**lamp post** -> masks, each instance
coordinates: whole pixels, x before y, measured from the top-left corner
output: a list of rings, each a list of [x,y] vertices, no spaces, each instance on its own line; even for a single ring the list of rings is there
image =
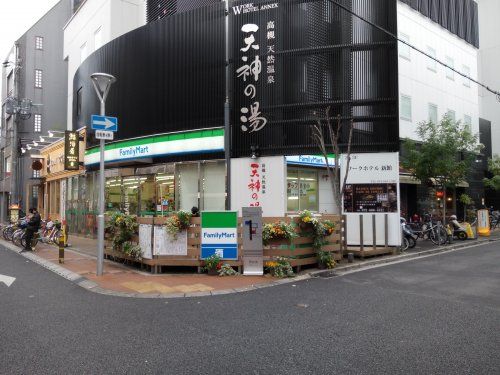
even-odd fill
[[[100,138],[100,172],[99,179],[100,183],[99,192],[99,203],[98,226],[98,246],[97,267],[96,276],[102,276],[103,272],[104,250],[104,210],[105,206],[104,197],[105,193],[104,188],[105,184],[104,171],[104,150],[105,140]],[[97,95],[100,101],[100,115],[105,117],[105,103],[110,87],[117,80],[114,76],[104,73],[94,73],[90,76]]]

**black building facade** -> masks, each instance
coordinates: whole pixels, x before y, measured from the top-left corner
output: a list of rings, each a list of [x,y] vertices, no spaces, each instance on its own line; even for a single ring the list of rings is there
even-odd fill
[[[398,128],[397,45],[391,37],[356,18],[350,12],[358,14],[396,34],[396,0],[373,1],[369,0],[342,0],[346,10],[329,1],[288,0],[278,1],[230,2],[229,23],[229,50],[231,122],[231,157],[248,157],[251,148],[257,146],[262,156],[317,153],[317,147],[311,139],[310,125],[325,117],[325,109],[331,106],[331,113],[343,121],[354,121],[353,151],[397,151],[399,140]],[[73,125],[75,129],[88,124],[90,115],[98,112],[98,102],[88,77],[93,72],[102,71],[115,75],[118,81],[112,88],[107,101],[107,113],[118,116],[121,125],[116,139],[121,140],[163,133],[222,127],[224,122],[225,78],[225,3],[211,1],[189,2],[189,11],[184,1],[149,1],[148,6],[148,20],[159,19],[112,41],[87,58],[74,76],[74,114]],[[251,115],[257,113],[262,120],[257,125]],[[244,32],[244,25],[254,25],[257,29]],[[245,39],[254,38],[253,46],[246,45]],[[193,156],[185,155],[175,158],[187,160]],[[90,135],[90,146],[97,144]],[[347,134],[342,139],[345,144]]]

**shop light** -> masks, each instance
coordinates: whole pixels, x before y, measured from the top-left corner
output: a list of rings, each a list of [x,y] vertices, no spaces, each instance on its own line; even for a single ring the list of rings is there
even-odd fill
[[[32,147],[28,144],[26,147],[27,150],[31,150]]]
[[[22,148],[21,149],[22,154],[24,154],[26,151],[26,149]]]
[[[300,198],[298,197],[288,197],[288,200],[297,200]]]
[[[45,140],[41,135],[40,138],[40,142],[45,142]]]
[[[39,145],[36,141],[33,141],[33,144],[35,147]]]

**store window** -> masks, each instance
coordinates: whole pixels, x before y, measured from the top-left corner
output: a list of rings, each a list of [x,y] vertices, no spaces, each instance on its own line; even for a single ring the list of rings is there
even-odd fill
[[[226,177],[225,162],[209,162],[211,163],[202,164],[202,171],[203,175],[202,180],[202,197],[203,197],[201,209],[206,210],[224,210],[226,197],[225,195],[226,187]]]
[[[178,193],[176,197],[178,209],[190,211],[192,207],[199,207],[198,197],[199,195],[199,170],[198,163],[191,164],[181,164],[176,166],[177,188]]]
[[[318,175],[317,171],[313,170],[294,168],[288,168],[287,179],[287,211],[294,212],[304,210],[319,211],[318,194]]]
[[[122,207],[121,203],[122,199],[122,188],[121,177],[114,177],[112,178],[108,178],[106,181],[105,191],[106,211],[122,211]]]
[[[157,214],[162,216],[166,213],[173,211],[175,211],[175,182],[174,169],[172,164],[169,171],[162,173],[158,173],[155,178],[156,182],[156,191],[157,203],[156,210]]]

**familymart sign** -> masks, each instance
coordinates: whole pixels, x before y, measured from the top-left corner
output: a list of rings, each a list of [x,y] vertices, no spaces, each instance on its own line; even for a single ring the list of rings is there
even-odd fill
[[[173,155],[196,153],[201,153],[220,152],[224,150],[224,136],[223,129],[209,129],[187,132],[166,134],[109,143],[105,147],[105,162],[116,162],[137,159]],[[99,164],[99,148],[95,147],[86,151],[84,161],[86,165]]]
[[[238,260],[237,218],[237,211],[221,211],[219,212],[201,212],[201,258],[205,259],[213,255],[218,255],[220,258],[228,260]]]

